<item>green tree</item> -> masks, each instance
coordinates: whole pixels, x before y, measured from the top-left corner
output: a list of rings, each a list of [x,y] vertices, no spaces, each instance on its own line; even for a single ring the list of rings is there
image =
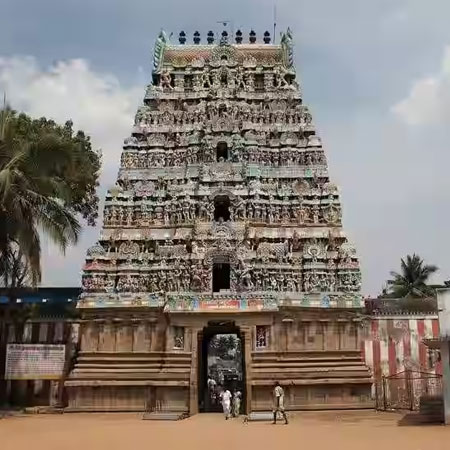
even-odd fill
[[[25,267],[32,285],[38,284],[41,278],[41,267],[40,263],[41,251],[40,234],[44,233],[64,251],[68,245],[76,243],[81,229],[79,218],[83,218],[90,225],[94,225],[97,217],[98,199],[96,191],[100,166],[100,155],[91,148],[90,138],[81,131],[74,132],[71,121],[61,125],[45,118],[34,119],[5,107],[0,112],[0,273],[4,280],[10,284],[13,258]]]
[[[229,334],[231,335],[216,335],[211,339],[210,344],[210,348],[213,355],[221,358],[222,359],[226,359],[230,358],[230,353],[234,350],[239,351],[239,340],[235,335]]]
[[[29,285],[30,280],[29,277],[30,273],[28,264],[18,246],[11,242],[6,252],[2,257],[0,267],[0,287],[19,288]]]
[[[392,279],[387,281],[389,296],[397,298],[411,297],[420,298],[426,297],[434,295],[434,289],[430,286],[427,283],[431,275],[435,273],[438,269],[438,267],[434,265],[426,265],[423,259],[418,255],[414,254],[412,255],[407,255],[406,259],[401,259],[401,269],[400,273],[396,272],[391,272]]]

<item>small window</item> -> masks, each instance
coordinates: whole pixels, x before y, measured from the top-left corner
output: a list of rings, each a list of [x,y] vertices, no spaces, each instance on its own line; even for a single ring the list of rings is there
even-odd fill
[[[267,326],[256,326],[256,348],[261,349],[259,348],[264,348],[268,347],[268,343],[269,327]]]
[[[174,349],[184,349],[184,327],[175,326],[174,329]]]
[[[262,74],[256,74],[255,77],[255,90],[260,92],[265,90],[264,79],[264,75]]]
[[[220,142],[217,144],[216,153],[216,158],[217,162],[224,161],[228,160],[228,147],[226,142]]]
[[[214,207],[215,205],[214,214],[214,220],[217,222],[225,222],[230,220],[230,201],[228,197],[226,196],[218,196],[214,201]]]
[[[213,263],[213,292],[219,292],[222,290],[230,290],[230,263]]]
[[[192,91],[193,89],[193,77],[191,76],[185,76],[184,84],[185,90],[186,91]]]

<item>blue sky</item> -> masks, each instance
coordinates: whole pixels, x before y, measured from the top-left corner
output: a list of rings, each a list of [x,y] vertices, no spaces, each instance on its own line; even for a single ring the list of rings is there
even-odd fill
[[[398,267],[400,258],[414,251],[441,268],[440,279],[450,278],[448,227],[450,216],[449,202],[450,82],[450,2],[446,0],[277,0],[278,32],[289,26],[294,30],[296,62],[305,101],[311,108],[328,156],[331,176],[341,187],[344,209],[344,225],[361,258],[364,294],[377,294],[391,271]],[[129,133],[135,110],[149,79],[153,41],[161,28],[176,35],[182,28],[189,34],[198,29],[204,37],[209,29],[221,30],[217,21],[228,19],[247,33],[253,27],[260,36],[267,29],[272,30],[274,0],[229,0],[225,2],[203,0],[154,2],[145,0],[0,0],[0,90],[5,90],[13,106],[33,114],[50,116],[60,121],[72,118],[76,125],[91,134],[95,146],[103,150],[102,190],[113,183],[117,172],[121,143]],[[79,245],[61,257],[53,246],[46,246],[44,266],[44,285],[78,285],[85,250],[98,238],[98,229],[86,229]]]

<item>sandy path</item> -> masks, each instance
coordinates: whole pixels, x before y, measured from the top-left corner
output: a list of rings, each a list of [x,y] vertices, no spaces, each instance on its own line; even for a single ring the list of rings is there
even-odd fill
[[[220,414],[199,415],[180,422],[164,422],[142,421],[139,414],[85,414],[41,415],[14,417],[0,420],[0,450],[114,450],[151,449],[160,448],[170,450],[210,449],[214,450],[269,449],[290,449],[310,448],[316,450],[328,449],[389,450],[450,450],[450,427],[439,426],[399,427],[396,421],[402,416],[389,413],[361,412],[328,413],[300,413],[291,418],[291,424],[274,426],[267,423],[251,423],[246,425],[240,420],[225,421]]]

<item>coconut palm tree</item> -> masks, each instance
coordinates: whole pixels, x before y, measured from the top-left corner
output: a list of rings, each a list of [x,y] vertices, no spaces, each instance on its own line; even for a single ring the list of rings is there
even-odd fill
[[[0,258],[0,287],[14,288],[19,288],[29,286],[30,282],[30,271],[26,261],[17,245],[11,242],[7,252],[3,253]]]
[[[53,133],[44,133],[24,138],[24,132],[18,130],[18,122],[13,112],[8,108],[4,108],[0,113],[0,273],[10,273],[11,254],[18,248],[29,268],[31,281],[34,286],[40,281],[41,275],[40,261],[41,251],[40,233],[44,233],[64,251],[69,244],[76,243],[80,232],[80,224],[73,209],[65,207],[72,202],[72,188],[63,175],[66,168],[74,162],[73,144]]]
[[[418,255],[414,254],[412,255],[407,255],[406,259],[401,259],[401,272],[399,273],[392,271],[391,275],[393,278],[387,281],[388,288],[391,296],[396,298],[413,297],[425,297],[433,295],[433,288],[427,285],[430,276],[438,270],[438,267],[434,265],[426,265],[423,259]]]

